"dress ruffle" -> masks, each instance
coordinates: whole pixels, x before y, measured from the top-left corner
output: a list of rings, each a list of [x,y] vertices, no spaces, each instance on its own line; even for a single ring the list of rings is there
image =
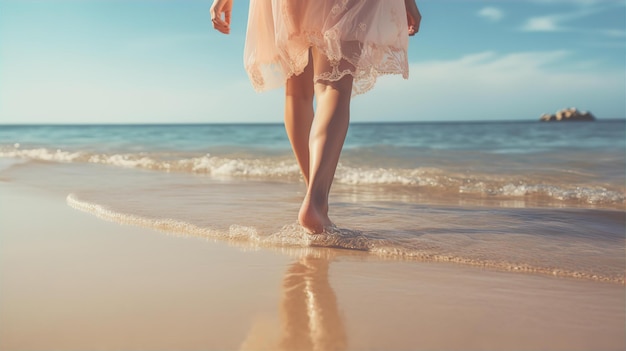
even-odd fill
[[[407,19],[403,0],[250,0],[250,6],[246,42],[244,52],[244,64],[255,90],[264,91],[283,86],[288,78],[303,72],[308,63],[310,48],[314,48],[327,58],[327,64],[316,67],[315,80],[336,81],[349,74],[354,77],[352,96],[362,94],[374,87],[377,77],[388,74],[399,74],[408,79],[408,59],[407,54],[408,42]]]

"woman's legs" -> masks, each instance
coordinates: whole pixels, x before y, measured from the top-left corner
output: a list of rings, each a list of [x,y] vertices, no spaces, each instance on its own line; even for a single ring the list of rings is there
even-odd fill
[[[308,139],[309,159],[309,180],[307,186],[307,192],[299,213],[299,221],[302,226],[313,233],[322,233],[325,228],[333,225],[328,216],[328,202],[329,194],[340,155],[347,133],[350,114],[350,102],[353,78],[350,74],[337,81],[326,81],[322,80],[315,82],[314,87],[316,102],[316,108]],[[322,72],[327,72],[333,68],[325,56],[313,50],[314,74],[316,75]]]
[[[286,83],[285,118],[285,127],[295,155],[307,186],[307,193],[300,209],[298,218],[301,225],[312,233],[322,233],[324,229],[333,225],[328,216],[328,197],[339,158],[348,129],[353,78],[350,74],[337,81],[320,81],[313,83],[314,75],[332,70],[332,66],[325,56],[312,49],[309,58],[309,63],[302,74],[289,78]],[[317,104],[315,113],[313,107],[313,96]]]

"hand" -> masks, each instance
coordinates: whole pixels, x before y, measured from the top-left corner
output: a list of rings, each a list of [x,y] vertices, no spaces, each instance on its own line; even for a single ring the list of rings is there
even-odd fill
[[[214,0],[213,4],[210,10],[212,23],[214,28],[220,32],[225,34],[229,34],[230,32],[231,15],[232,11],[233,0]]]
[[[409,36],[414,36],[419,30],[421,19],[421,15],[416,4],[415,0],[405,0],[405,6],[407,14],[408,32]]]

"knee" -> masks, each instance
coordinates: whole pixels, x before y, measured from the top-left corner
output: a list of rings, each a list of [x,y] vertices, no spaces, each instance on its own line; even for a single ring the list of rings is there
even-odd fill
[[[315,83],[315,94],[319,96],[326,94],[330,94],[335,95],[342,99],[350,99],[352,92],[353,76],[348,74],[338,80],[334,81],[320,80]]]
[[[295,100],[309,103],[313,102],[314,95],[313,80],[307,80],[306,77],[295,76],[288,79],[285,86],[285,91],[286,97]]]

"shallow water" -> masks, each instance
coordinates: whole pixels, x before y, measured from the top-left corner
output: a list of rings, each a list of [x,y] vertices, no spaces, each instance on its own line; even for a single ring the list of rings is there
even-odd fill
[[[281,125],[115,126],[0,126],[0,180],[23,183],[64,193],[70,206],[118,222],[151,227],[180,235],[194,235],[239,242],[254,247],[280,247],[327,246],[360,250],[391,259],[453,262],[497,269],[624,283],[626,153],[624,120],[592,123],[544,124],[534,122],[476,123],[354,124],[350,131],[331,196],[331,215],[339,229],[327,236],[308,236],[294,221],[305,190]]]

